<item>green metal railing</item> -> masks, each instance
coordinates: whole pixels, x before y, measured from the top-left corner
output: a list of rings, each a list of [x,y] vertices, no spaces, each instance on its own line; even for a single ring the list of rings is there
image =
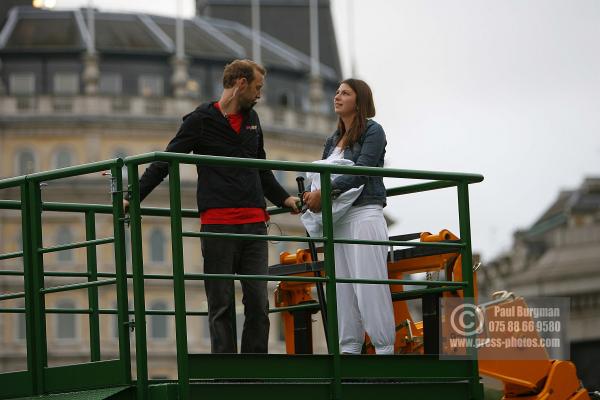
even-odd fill
[[[135,397],[140,400],[149,398],[148,360],[146,337],[146,315],[174,315],[176,332],[177,394],[180,399],[191,399],[191,376],[187,343],[187,315],[206,315],[205,312],[186,310],[185,281],[210,279],[322,282],[326,285],[327,314],[327,335],[329,350],[327,374],[313,377],[330,381],[330,398],[342,399],[343,365],[338,343],[336,283],[406,284],[426,286],[417,292],[422,295],[460,289],[466,298],[474,298],[469,212],[468,184],[483,181],[482,175],[343,166],[154,152],[142,155],[33,174],[0,181],[0,189],[20,187],[21,200],[0,200],[0,209],[21,210],[23,251],[0,254],[0,260],[23,257],[23,271],[0,271],[0,276],[24,276],[24,291],[20,293],[0,294],[0,301],[24,297],[25,308],[0,308],[0,312],[26,313],[27,371],[0,374],[0,388],[4,387],[3,382],[19,382],[18,388],[30,383],[30,390],[0,391],[0,399],[93,387],[124,385],[135,385]],[[320,173],[322,185],[323,237],[224,234],[182,231],[182,218],[198,218],[198,211],[181,209],[179,164],[213,165]],[[430,182],[388,189],[388,197],[452,187],[457,187],[460,241],[456,243],[427,243],[403,241],[372,241],[334,238],[331,213],[330,178],[333,173],[425,180]],[[296,242],[323,242],[325,277],[310,277],[216,274],[186,274],[184,270],[183,237],[221,237],[226,239],[291,241]],[[334,243],[376,244],[391,246],[420,246],[458,251],[462,256],[462,282],[397,280],[335,279]],[[48,368],[45,316],[50,313],[89,314],[90,348],[90,362],[84,365]],[[41,201],[40,183],[97,172],[105,170],[111,171],[111,205],[55,203]],[[141,218],[144,214],[170,218],[173,275],[144,274]],[[42,247],[42,211],[81,213],[85,216],[86,241],[50,247]],[[140,208],[138,166],[155,161],[169,163],[169,209]],[[86,248],[87,272],[44,272],[44,254],[76,248]],[[145,279],[173,279],[174,310],[145,310]],[[119,360],[100,361],[100,342],[99,315],[117,313],[119,333]],[[88,292],[88,309],[45,309],[45,294],[85,288]],[[98,272],[96,246],[114,244],[115,273]],[[100,309],[98,305],[98,286],[117,285],[117,310]],[[113,237],[97,238],[95,228],[96,214],[112,214]],[[477,361],[474,357],[469,363],[470,398],[482,398]],[[87,278],[87,282],[44,288],[44,276]],[[124,231],[126,222],[130,223],[133,273],[127,275]],[[121,174],[123,165],[127,166],[130,200],[129,219],[123,210],[123,186]],[[131,379],[131,356],[129,348],[129,331],[134,325],[137,381]],[[133,310],[128,310],[127,280],[133,283]],[[60,373],[74,373],[83,379],[78,381],[61,379]],[[315,306],[302,305],[269,310],[274,313]],[[281,209],[269,209],[270,214],[286,212]],[[134,314],[134,323],[129,321],[129,314]],[[96,381],[88,381],[96,375]]]

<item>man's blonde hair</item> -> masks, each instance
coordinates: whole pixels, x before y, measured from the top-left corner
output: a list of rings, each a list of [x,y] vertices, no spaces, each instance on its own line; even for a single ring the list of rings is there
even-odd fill
[[[240,60],[239,59],[233,61],[225,66],[223,73],[223,87],[226,89],[233,87],[238,79],[242,78],[246,78],[249,84],[255,79],[255,71],[258,71],[262,76],[266,75],[266,69],[259,64],[251,60],[246,59]]]

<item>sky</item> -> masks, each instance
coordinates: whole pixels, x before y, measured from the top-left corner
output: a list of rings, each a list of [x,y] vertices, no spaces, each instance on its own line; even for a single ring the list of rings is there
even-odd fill
[[[481,253],[484,263],[510,249],[513,231],[531,226],[562,190],[575,188],[588,176],[600,176],[600,1],[593,0],[331,0],[335,26],[345,78],[353,71],[372,86],[377,110],[376,120],[384,127],[388,139],[386,166],[392,168],[480,173],[486,180],[470,187],[470,206],[473,251]],[[435,232],[447,227],[458,234],[456,190],[445,190],[389,199],[388,213],[397,221],[391,228],[393,234],[423,231]],[[138,10],[156,14],[177,15],[177,1],[94,0],[93,5],[99,9]],[[89,5],[89,0],[56,0],[57,8],[72,8]],[[194,0],[181,0],[182,15],[190,17],[194,12]],[[392,187],[416,182],[389,180],[385,185]]]

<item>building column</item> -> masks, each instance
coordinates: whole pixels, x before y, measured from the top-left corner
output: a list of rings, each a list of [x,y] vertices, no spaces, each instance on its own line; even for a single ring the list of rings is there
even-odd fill
[[[5,95],[7,92],[6,87],[2,79],[0,79],[0,95]],[[2,70],[2,60],[0,60],[0,73]]]
[[[184,58],[178,57],[176,56],[171,59],[172,72],[171,81],[173,88],[173,92],[174,96],[179,98],[187,96],[187,84],[189,75],[188,74],[188,61]]]
[[[98,92],[99,75],[98,58],[96,54],[92,53],[86,52],[83,58],[84,68],[83,75],[84,91],[86,95],[96,95]]]
[[[310,111],[313,113],[319,114],[323,113],[323,102],[325,96],[323,86],[323,81],[321,77],[316,75],[310,76],[309,87],[309,93]]]

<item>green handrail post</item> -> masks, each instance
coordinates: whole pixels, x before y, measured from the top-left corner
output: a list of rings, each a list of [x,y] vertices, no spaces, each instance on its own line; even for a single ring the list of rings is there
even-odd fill
[[[88,306],[91,312],[89,316],[90,357],[90,361],[98,361],[101,359],[100,348],[100,335],[98,307],[98,286],[92,286],[88,288]],[[87,266],[88,278],[88,282],[97,281],[97,254],[95,245],[89,245],[86,249]],[[95,214],[92,210],[85,213],[86,240],[96,240]]]
[[[37,367],[39,360],[39,356],[36,352],[36,332],[38,332],[36,325],[37,321],[35,315],[35,299],[38,295],[33,286],[34,277],[31,258],[35,256],[33,251],[31,229],[31,209],[27,200],[29,199],[29,186],[26,180],[20,184],[21,212],[21,221],[23,252],[23,273],[25,297],[26,344],[27,350],[27,368],[31,376],[31,380],[33,385],[32,389],[33,393],[40,394],[42,390],[39,386],[38,375],[41,369]]]
[[[180,170],[178,161],[171,161],[169,164],[169,187],[171,218],[171,232],[172,252],[173,274],[173,283],[175,310],[176,337],[178,376],[178,389],[179,399],[186,400],[190,398],[187,333],[185,293],[184,262],[182,232],[181,197],[180,188]]]
[[[147,361],[145,300],[144,287],[144,274],[142,244],[140,201],[139,183],[138,166],[134,164],[127,164],[128,173],[129,201],[129,207],[131,238],[131,249],[133,280],[134,300],[134,315],[136,346],[136,370],[137,374],[136,383],[136,396],[137,400],[148,400],[148,368]],[[124,325],[126,330],[129,325]],[[123,309],[120,305],[118,309]]]
[[[119,343],[119,354],[124,366],[124,379],[126,383],[131,383],[131,361],[129,328],[127,270],[125,243],[125,217],[123,207],[123,186],[122,171],[123,161],[119,158],[116,165],[111,166],[112,192],[112,209],[114,248],[117,304],[117,316]]]
[[[326,277],[328,278],[326,285],[327,309],[327,328],[328,342],[333,363],[332,368],[333,372],[332,389],[331,395],[332,399],[338,400],[342,398],[341,373],[341,358],[339,348],[339,341],[337,311],[336,284],[335,268],[334,245],[333,241],[334,237],[332,215],[331,184],[331,174],[328,172],[320,172],[321,188],[322,213],[324,244],[324,265]]]
[[[35,329],[32,335],[35,349],[35,362],[33,374],[35,378],[35,388],[36,394],[43,394],[45,390],[44,368],[47,367],[47,352],[46,329],[45,306],[45,294],[41,292],[44,286],[44,269],[43,254],[37,251],[42,245],[42,215],[40,182],[34,179],[27,179],[28,190],[28,199],[26,203],[28,208],[29,222],[31,265],[31,287],[33,302],[33,317],[34,321],[33,326]]]
[[[461,265],[462,279],[469,284],[463,290],[465,303],[469,303],[473,304],[474,294],[475,296],[474,286],[473,267],[471,241],[470,216],[469,203],[468,183],[462,180],[457,187],[460,235],[461,241],[466,245],[461,249],[462,263]],[[470,384],[471,394],[471,399],[475,400],[479,400],[483,399],[483,391],[480,382],[478,363],[476,355],[476,349],[469,347],[467,353],[471,359],[471,366],[472,376]],[[474,331],[466,333],[470,336],[474,336]]]

